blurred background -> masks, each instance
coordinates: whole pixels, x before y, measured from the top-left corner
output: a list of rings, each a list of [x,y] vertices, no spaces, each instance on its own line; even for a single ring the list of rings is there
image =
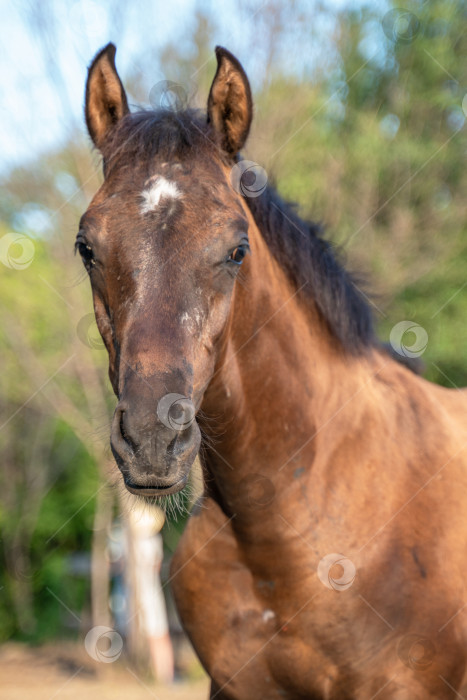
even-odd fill
[[[1,352],[0,441],[0,697],[62,698],[89,697],[147,697],[205,698],[208,684],[181,630],[170,597],[168,565],[186,518],[138,513],[110,482],[116,477],[108,443],[110,420],[115,402],[107,378],[107,357],[95,326],[87,277],[72,250],[79,219],[102,180],[99,155],[92,151],[83,123],[83,94],[87,66],[98,49],[111,40],[117,45],[117,66],[133,105],[149,106],[168,80],[195,105],[204,107],[215,68],[214,45],[223,44],[241,60],[250,78],[255,98],[255,120],[245,155],[263,166],[282,194],[298,203],[301,215],[321,221],[347,264],[366,279],[381,337],[386,342],[394,325],[406,319],[425,328],[429,340],[423,358],[427,379],[451,387],[467,385],[467,141],[467,4],[461,0],[402,0],[404,7],[386,1],[244,0],[217,2],[206,0],[151,0],[1,1],[2,41],[0,47],[0,348]],[[145,614],[148,597],[155,601],[152,613]]]

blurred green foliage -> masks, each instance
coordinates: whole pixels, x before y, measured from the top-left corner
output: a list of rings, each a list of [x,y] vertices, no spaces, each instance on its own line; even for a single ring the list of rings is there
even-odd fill
[[[317,84],[276,80],[257,99],[260,115],[254,128],[269,137],[262,146],[260,162],[269,163],[268,172],[274,172],[279,189],[287,197],[298,202],[303,215],[323,221],[331,239],[339,244],[345,261],[367,278],[382,339],[388,340],[391,327],[402,319],[414,320],[425,328],[430,339],[424,358],[427,378],[448,386],[467,384],[467,333],[464,320],[467,309],[466,268],[467,264],[466,195],[467,189],[465,119],[462,103],[467,91],[467,6],[462,2],[439,0],[427,3],[412,2],[394,13],[385,26],[386,34],[372,7],[341,16],[337,41],[342,61]],[[255,138],[251,139],[250,156],[255,157]]]
[[[263,165],[283,195],[297,202],[302,215],[325,222],[329,237],[339,245],[344,261],[367,276],[382,339],[387,340],[394,324],[406,318],[424,326],[430,338],[424,358],[428,378],[450,387],[467,385],[467,264],[465,112],[467,105],[467,5],[459,0],[410,1],[405,8],[383,16],[373,4],[337,17],[334,54],[311,76],[286,74],[278,61],[272,61],[255,98],[256,116],[246,155]],[[2,184],[0,203],[0,234],[22,230],[34,239],[35,253],[32,265],[21,271],[1,266],[0,293],[2,298],[0,346],[2,352],[0,442],[3,466],[0,476],[1,569],[0,574],[0,640],[15,636],[35,640],[63,634],[74,618],[67,607],[80,619],[89,604],[89,579],[72,576],[67,565],[70,553],[90,551],[95,503],[104,476],[99,466],[108,458],[108,425],[113,399],[106,379],[106,352],[93,342],[93,333],[77,332],[81,319],[91,312],[89,288],[71,251],[78,220],[100,179],[88,145],[79,134],[73,134],[66,148],[16,170]],[[188,60],[179,47],[168,47],[165,56],[181,81],[197,68],[204,101],[214,65],[203,66],[216,39],[211,18],[198,15],[197,54]],[[50,215],[43,231],[29,225],[31,205]],[[171,529],[166,538],[169,548],[176,546],[177,530]],[[134,77],[134,93],[141,91],[141,77]]]

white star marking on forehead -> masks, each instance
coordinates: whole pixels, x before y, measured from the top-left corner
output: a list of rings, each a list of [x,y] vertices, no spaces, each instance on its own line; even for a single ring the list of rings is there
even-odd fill
[[[143,203],[140,208],[141,214],[145,214],[156,209],[162,198],[166,198],[177,199],[181,197],[181,193],[176,183],[172,182],[161,176],[156,176],[151,183],[149,187],[142,192]]]

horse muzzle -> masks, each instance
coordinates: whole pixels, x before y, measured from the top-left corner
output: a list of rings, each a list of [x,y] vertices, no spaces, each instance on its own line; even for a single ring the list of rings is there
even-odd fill
[[[112,421],[111,438],[111,447],[118,466],[123,476],[126,488],[133,494],[147,497],[166,496],[181,490],[186,485],[191,467],[199,450],[201,439],[200,431],[195,418],[195,408],[190,399],[178,394],[167,394],[158,403],[155,411],[153,406],[142,410],[133,408],[125,401],[119,402]]]

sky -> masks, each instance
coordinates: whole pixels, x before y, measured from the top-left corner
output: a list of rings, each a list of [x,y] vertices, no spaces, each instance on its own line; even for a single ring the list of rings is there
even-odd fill
[[[60,145],[77,129],[84,133],[82,120],[84,85],[87,67],[94,54],[110,40],[117,44],[117,67],[124,80],[126,74],[138,74],[143,65],[149,74],[145,76],[148,85],[171,78],[155,60],[148,69],[148,55],[154,56],[170,43],[180,46],[189,55],[192,48],[190,37],[195,30],[195,10],[200,9],[207,14],[215,27],[215,44],[224,45],[236,54],[244,64],[255,88],[255,81],[260,82],[265,59],[261,49],[261,32],[265,32],[264,17],[270,8],[270,2],[258,0],[136,0],[131,3],[119,0],[0,0],[0,17],[3,31],[0,49],[0,172],[4,172]],[[338,10],[363,4],[358,0],[327,0],[324,4],[328,13],[319,12],[316,0],[296,0],[290,14],[290,28],[284,33],[282,61],[287,72],[312,71],[323,52],[323,46],[315,37],[321,37],[323,42],[333,34],[332,14]],[[308,19],[313,42],[307,35],[307,23],[298,22],[300,13]],[[377,0],[371,4],[380,6],[382,14],[388,7],[386,0]]]

